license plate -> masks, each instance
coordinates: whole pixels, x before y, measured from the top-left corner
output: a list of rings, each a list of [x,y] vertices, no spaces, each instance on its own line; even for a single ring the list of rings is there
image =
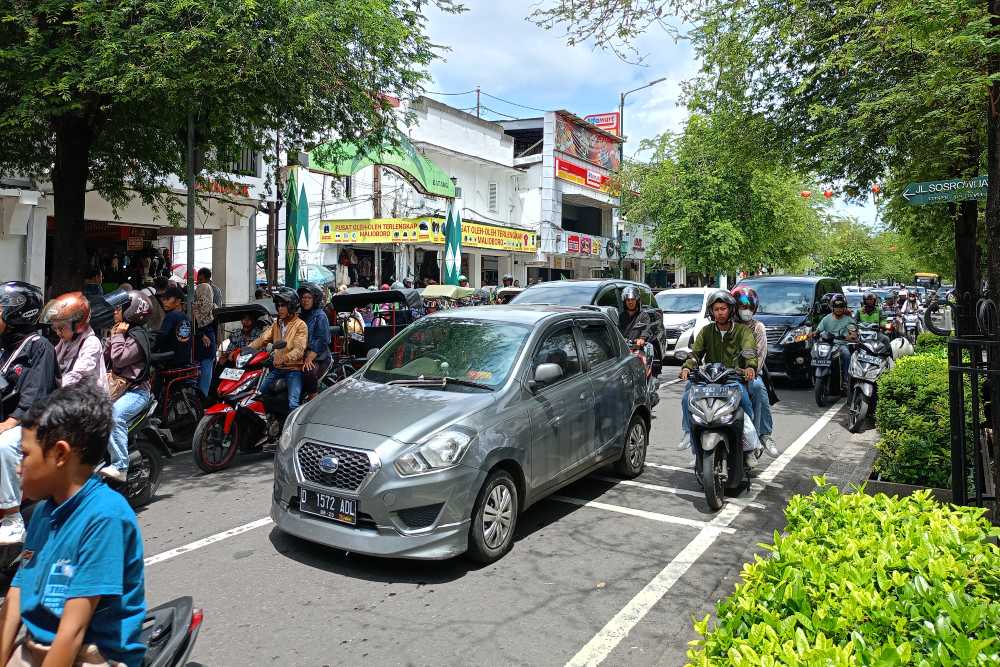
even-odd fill
[[[241,379],[244,373],[244,369],[232,368],[228,368],[223,370],[220,374],[220,380],[228,380],[235,381]]]
[[[357,519],[357,500],[345,498],[300,487],[299,492],[299,507],[300,511],[355,526]]]
[[[831,360],[828,358],[815,358],[811,361],[813,366],[822,367],[829,367],[831,364]]]
[[[725,385],[703,385],[705,386],[698,387],[697,394],[702,397],[717,398],[729,397],[730,390]]]
[[[870,354],[864,353],[859,353],[858,356],[861,361],[865,363],[876,364],[881,363],[881,358]]]

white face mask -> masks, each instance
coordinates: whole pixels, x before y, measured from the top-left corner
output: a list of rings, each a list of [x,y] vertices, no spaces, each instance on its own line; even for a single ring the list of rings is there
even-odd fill
[[[739,309],[738,313],[739,317],[742,321],[747,322],[751,321],[753,317],[753,311],[750,309]]]

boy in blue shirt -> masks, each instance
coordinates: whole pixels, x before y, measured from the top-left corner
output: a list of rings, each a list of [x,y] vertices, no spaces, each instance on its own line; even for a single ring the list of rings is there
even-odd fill
[[[145,611],[142,541],[135,514],[121,495],[110,489],[93,471],[103,461],[112,425],[112,410],[106,396],[91,385],[76,385],[54,391],[45,402],[36,403],[21,422],[23,459],[19,467],[24,497],[40,500],[27,531],[19,569],[8,591],[0,637],[0,664],[71,666],[79,660],[90,666],[99,665],[140,667],[146,650],[139,638]],[[15,644],[22,622],[27,631],[23,640]]]

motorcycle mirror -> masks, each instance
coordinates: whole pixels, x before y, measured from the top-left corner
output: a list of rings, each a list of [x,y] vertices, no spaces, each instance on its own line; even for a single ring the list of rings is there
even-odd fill
[[[274,346],[272,343],[268,343],[265,349],[268,353],[270,353],[274,350]]]
[[[690,356],[686,350],[676,350],[674,354],[675,359],[682,362],[687,360]]]

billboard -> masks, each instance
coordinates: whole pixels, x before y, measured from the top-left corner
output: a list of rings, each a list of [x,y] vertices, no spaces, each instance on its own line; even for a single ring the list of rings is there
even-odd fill
[[[560,152],[598,166],[610,172],[616,172],[620,165],[620,141],[599,132],[588,124],[579,122],[571,117],[563,114],[556,114],[556,128],[555,149]]]
[[[444,221],[440,217],[402,218],[347,220],[325,220],[320,223],[321,243],[371,244],[416,243],[444,244]],[[528,230],[462,221],[462,246],[521,252],[534,252],[537,247],[537,232]]]
[[[555,161],[556,177],[606,193],[610,192],[610,177],[595,169],[584,167],[557,157]]]
[[[585,116],[584,120],[605,131],[621,136],[620,112],[608,112],[610,113],[593,114]]]

